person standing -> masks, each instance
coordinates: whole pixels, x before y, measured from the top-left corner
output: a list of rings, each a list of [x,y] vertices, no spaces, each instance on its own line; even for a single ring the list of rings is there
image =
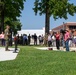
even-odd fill
[[[8,46],[9,46],[9,42],[10,30],[9,32],[10,27],[11,26],[7,25],[5,31],[4,32],[5,44],[5,51],[9,51]]]
[[[39,36],[39,43],[42,47],[43,43],[43,37],[44,39],[43,35],[44,34],[40,35]]]
[[[2,46],[5,46],[5,41],[4,36],[4,32],[2,32],[0,36],[1,36],[1,42]]]
[[[44,45],[47,46],[48,46],[48,35],[49,34],[45,33],[44,40]]]
[[[58,31],[55,36],[56,38],[56,46],[59,51],[60,48],[60,35]]]
[[[52,44],[52,41],[51,34],[48,34],[48,46],[49,48]]]
[[[28,45],[30,45],[31,39],[30,33],[28,36]]]
[[[66,51],[69,51],[69,42],[70,34],[68,30],[66,30],[65,33],[64,37],[65,43]]]
[[[52,37],[52,46],[55,47],[56,47],[56,43],[55,32],[53,32]]]
[[[37,36],[35,32],[34,37],[34,45],[37,45]]]
[[[16,35],[14,37],[15,49],[14,53],[18,52],[17,51],[17,45],[18,41],[17,43],[18,39]]]

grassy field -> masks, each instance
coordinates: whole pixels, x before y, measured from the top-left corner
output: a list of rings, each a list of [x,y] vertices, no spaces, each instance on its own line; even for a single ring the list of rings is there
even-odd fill
[[[54,51],[49,51],[51,50],[47,51],[43,51],[35,49],[34,46],[24,46],[26,47],[22,46],[24,47],[20,47],[21,49],[16,59],[15,60],[0,62],[0,75],[76,75],[76,53],[74,52],[70,52]]]

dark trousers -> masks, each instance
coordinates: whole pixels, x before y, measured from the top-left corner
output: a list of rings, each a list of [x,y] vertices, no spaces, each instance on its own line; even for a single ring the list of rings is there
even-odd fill
[[[66,40],[65,43],[66,51],[69,51],[69,40]]]
[[[15,53],[17,49],[17,39],[15,42]]]
[[[48,41],[48,46],[49,48],[52,44],[52,42],[50,41]]]
[[[37,45],[37,40],[34,40],[34,45]]]
[[[6,40],[5,41],[5,49],[7,52],[9,44],[9,39],[8,39]]]
[[[56,40],[56,45],[57,49],[60,49],[60,42],[57,38]]]
[[[1,39],[1,42],[2,46],[5,46],[5,39]]]

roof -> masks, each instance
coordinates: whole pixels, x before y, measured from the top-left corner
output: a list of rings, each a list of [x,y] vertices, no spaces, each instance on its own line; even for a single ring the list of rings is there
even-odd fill
[[[76,26],[76,22],[68,22],[66,23],[65,23],[52,29],[53,30],[58,29],[59,27],[59,29],[67,25],[68,27],[69,25],[73,26],[71,25]]]

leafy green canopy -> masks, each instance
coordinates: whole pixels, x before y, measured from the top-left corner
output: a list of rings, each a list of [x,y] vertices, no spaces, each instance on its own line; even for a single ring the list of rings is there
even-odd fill
[[[18,17],[20,17],[21,16],[21,12],[23,9],[24,8],[24,1],[26,1],[26,0],[0,0],[0,8],[1,10],[0,10],[0,15],[1,17],[0,17],[0,20],[2,22],[4,21],[4,23],[6,25],[6,24],[9,24],[13,31],[16,33],[17,32],[17,30],[20,30],[22,25],[21,24],[20,21],[18,20]],[[3,26],[2,24],[0,27]],[[5,28],[2,28],[2,30]],[[3,23],[0,23],[3,24]],[[1,20],[2,20],[2,21]]]
[[[69,14],[73,16],[74,16],[74,13],[76,13],[76,6],[72,3],[69,2],[69,0],[35,0],[34,4],[34,8],[33,9],[36,15],[37,15],[38,11],[39,11],[40,16],[41,15],[46,13],[46,7],[48,7],[50,17],[51,16],[53,15],[53,18],[56,19],[61,18],[68,19],[67,14]]]
[[[24,6],[24,1],[26,0],[6,0],[4,1],[5,7],[5,16],[8,17],[15,19],[18,17],[22,16],[20,15],[22,10],[23,10]]]
[[[13,35],[17,34],[17,31],[20,30],[21,30],[22,25],[19,19],[18,19],[15,21],[11,21],[10,18],[5,18],[4,23],[10,25],[11,29],[12,29]]]

